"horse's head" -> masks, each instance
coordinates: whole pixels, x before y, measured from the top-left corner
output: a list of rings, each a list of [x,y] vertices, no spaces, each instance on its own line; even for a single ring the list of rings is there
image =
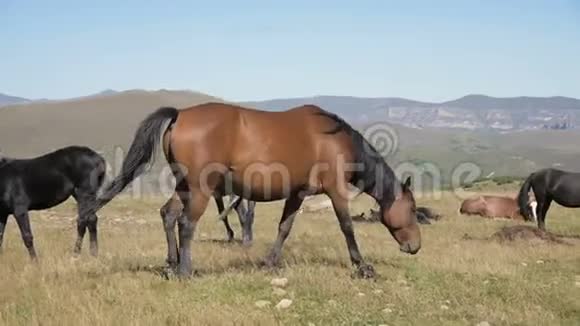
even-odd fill
[[[411,179],[408,177],[405,183],[401,184],[401,191],[396,196],[394,201],[390,207],[382,210],[382,218],[381,222],[384,224],[400,246],[400,250],[406,253],[413,254],[417,253],[421,247],[421,236],[416,214],[416,203],[411,188]]]

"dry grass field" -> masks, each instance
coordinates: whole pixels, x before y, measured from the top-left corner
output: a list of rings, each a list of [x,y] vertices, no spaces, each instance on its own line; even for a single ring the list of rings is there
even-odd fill
[[[74,226],[75,210],[71,201],[52,210],[32,213],[32,225],[40,260],[38,264],[30,263],[14,221],[9,219],[3,252],[0,256],[0,324],[5,325],[386,325],[475,325],[484,322],[494,325],[580,325],[580,253],[578,240],[570,240],[571,246],[530,241],[502,244],[492,241],[462,239],[465,234],[477,238],[488,237],[502,226],[516,224],[505,220],[487,220],[457,215],[458,199],[448,193],[440,200],[420,200],[419,205],[429,205],[445,215],[444,219],[422,228],[423,248],[416,256],[404,255],[382,225],[366,223],[356,224],[356,234],[363,254],[375,267],[379,275],[376,280],[352,279],[345,242],[331,211],[299,214],[283,252],[283,267],[276,272],[259,269],[258,263],[274,239],[281,208],[281,202],[257,204],[254,245],[250,248],[221,242],[225,235],[223,225],[216,219],[214,206],[210,207],[197,229],[193,249],[195,266],[200,274],[188,281],[167,280],[158,272],[164,264],[166,246],[158,210],[164,198],[129,199],[120,197],[100,212],[100,255],[96,260],[88,255],[86,241],[82,257],[73,258],[71,250],[75,236]],[[561,234],[580,235],[580,210],[553,207],[547,221],[548,230]],[[287,277],[289,282],[284,291],[274,291],[270,283],[274,277]],[[361,196],[352,206],[353,211],[361,211],[368,202]],[[292,305],[285,310],[274,307],[283,298],[292,299]],[[259,309],[255,303],[261,299],[272,303]],[[236,216],[231,215],[239,236]]]

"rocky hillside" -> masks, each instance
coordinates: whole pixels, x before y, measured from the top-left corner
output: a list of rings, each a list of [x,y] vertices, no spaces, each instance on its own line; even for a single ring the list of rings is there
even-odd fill
[[[440,128],[484,129],[507,130],[560,129],[577,128],[580,121],[580,100],[572,98],[560,97],[529,97],[497,98],[481,95],[469,95],[456,100],[439,103],[429,103],[397,98],[365,98],[334,96],[323,96],[289,99],[280,99],[257,102],[247,102],[243,104],[263,109],[280,110],[304,104],[315,104],[339,114],[353,123],[362,124],[378,121],[387,121],[415,128],[431,127]]]

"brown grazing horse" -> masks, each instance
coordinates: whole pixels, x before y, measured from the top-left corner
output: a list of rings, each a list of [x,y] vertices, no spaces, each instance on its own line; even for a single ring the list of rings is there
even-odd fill
[[[505,218],[516,220],[525,220],[523,215],[521,213],[516,199],[508,197],[496,196],[477,196],[464,200],[460,209],[460,214],[471,215],[479,215],[483,217],[487,217],[492,218],[496,217]],[[535,202],[530,202],[529,205],[533,208],[535,207]],[[535,213],[535,209],[531,209],[533,210]]]
[[[262,202],[286,199],[279,225],[277,237],[264,262],[266,266],[277,266],[284,242],[289,234],[297,212],[306,196],[323,193],[329,196],[346,241],[352,264],[358,269],[358,275],[365,278],[375,276],[374,268],[363,260],[356,242],[348,207],[348,182],[374,198],[379,205],[383,223],[400,246],[401,252],[416,254],[421,246],[421,237],[416,218],[415,200],[410,187],[410,178],[402,184],[381,156],[361,134],[340,118],[315,106],[307,105],[280,112],[260,111],[222,103],[208,103],[181,110],[166,107],[161,108],[144,119],[138,129],[119,176],[107,187],[100,201],[101,207],[121,191],[144,170],[153,158],[156,145],[162,140],[164,152],[176,178],[176,193],[169,201],[180,200],[184,206],[183,212],[168,212],[163,216],[168,244],[168,261],[171,267],[176,268],[178,276],[187,276],[192,273],[191,254],[191,242],[196,224],[204,212],[212,195],[234,194],[249,200]],[[178,223],[179,248],[176,241],[174,229],[176,219]]]

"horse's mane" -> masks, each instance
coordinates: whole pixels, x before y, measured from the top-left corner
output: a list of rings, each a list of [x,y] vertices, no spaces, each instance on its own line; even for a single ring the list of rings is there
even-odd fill
[[[354,172],[350,183],[357,187],[362,191],[374,197],[379,201],[386,200],[390,201],[394,200],[394,188],[399,186],[394,173],[373,145],[368,142],[361,133],[344,120],[335,114],[322,110],[316,114],[331,119],[337,124],[332,130],[323,132],[326,134],[335,134],[343,131],[349,134],[352,138],[355,149],[355,163],[362,164],[363,168]],[[384,188],[386,185],[386,189],[380,189],[380,187]]]

